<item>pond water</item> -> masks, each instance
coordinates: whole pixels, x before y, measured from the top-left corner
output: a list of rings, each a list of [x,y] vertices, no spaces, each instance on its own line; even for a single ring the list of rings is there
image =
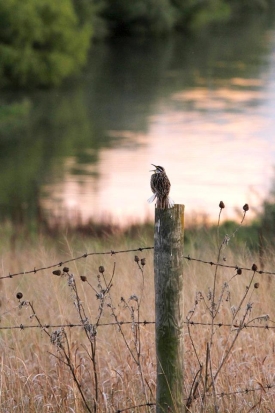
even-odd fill
[[[189,217],[194,213],[205,215],[217,220],[219,203],[222,199],[226,205],[224,216],[228,218],[238,217],[245,202],[251,205],[251,216],[259,211],[262,201],[267,195],[274,177],[275,147],[275,17],[250,19],[246,24],[214,29],[189,37],[180,34],[157,40],[121,38],[93,46],[86,71],[57,89],[31,92],[4,92],[1,98],[10,103],[21,102],[30,107],[29,114],[15,121],[4,123],[0,133],[0,213],[2,218],[10,217],[15,220],[41,213],[50,221],[53,217],[89,220],[110,220],[124,224],[153,217],[154,206],[145,201],[151,196],[150,177],[151,163],[164,166],[171,181],[171,196],[176,203],[184,203]]]

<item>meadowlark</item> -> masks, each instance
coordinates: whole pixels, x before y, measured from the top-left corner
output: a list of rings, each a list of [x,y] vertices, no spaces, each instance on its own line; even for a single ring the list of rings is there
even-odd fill
[[[151,172],[154,172],[151,177],[151,182],[150,180],[151,188],[153,195],[148,200],[149,204],[150,203],[157,199],[156,203],[156,207],[162,209],[170,208],[174,206],[174,202],[169,198],[169,194],[171,185],[168,177],[166,174],[165,170],[162,166],[158,166],[151,164],[156,168]]]

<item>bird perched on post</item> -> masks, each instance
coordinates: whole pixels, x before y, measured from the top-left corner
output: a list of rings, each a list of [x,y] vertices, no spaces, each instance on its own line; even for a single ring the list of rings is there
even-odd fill
[[[169,198],[169,194],[171,185],[168,177],[166,174],[165,170],[162,166],[158,166],[151,164],[156,168],[152,171],[155,172],[152,174],[150,183],[153,194],[153,196],[148,199],[148,202],[151,203],[157,198],[156,207],[162,209],[170,208],[174,206],[174,202]]]

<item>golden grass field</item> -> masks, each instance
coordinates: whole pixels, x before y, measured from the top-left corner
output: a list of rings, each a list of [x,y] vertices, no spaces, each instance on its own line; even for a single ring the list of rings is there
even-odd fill
[[[83,402],[76,380],[91,411],[104,412],[130,411],[155,412],[155,406],[140,406],[155,401],[156,375],[156,364],[154,342],[154,324],[136,325],[133,321],[154,321],[153,249],[136,252],[90,256],[68,263],[69,273],[59,276],[51,272],[63,266],[1,280],[1,294],[0,413],[21,412],[27,413],[42,412],[64,413],[88,411]],[[253,278],[253,271],[244,271],[238,275],[234,269],[218,268],[216,294],[219,310],[215,323],[228,324],[232,327],[214,326],[212,334],[210,325],[185,326],[185,369],[184,392],[187,399],[196,374],[200,377],[194,397],[188,411],[193,412],[215,412],[235,412],[275,412],[275,406],[275,329],[258,327],[275,327],[274,302],[274,276],[255,273]],[[2,229],[1,246],[1,277],[14,273],[36,269],[83,255],[84,253],[131,249],[153,246],[152,234],[141,231],[132,239],[120,235],[108,236],[99,239],[73,235],[54,238],[44,235],[29,237],[20,232],[11,238],[9,228]],[[212,299],[215,267],[186,259],[184,264],[185,296],[185,315],[195,322],[211,324],[211,317],[207,308]],[[260,260],[243,245],[237,245],[237,236],[221,249],[221,263],[250,268]],[[208,261],[216,262],[218,246],[215,240],[198,236],[186,245],[185,255]],[[65,335],[59,326],[65,324],[81,324],[75,294],[68,282],[69,274],[73,274],[81,305],[84,309],[89,325],[95,324],[100,316],[100,323],[114,323],[108,326],[98,326],[96,335],[89,342],[83,327],[64,327]],[[205,365],[207,344],[212,336],[210,374],[215,375],[227,351],[227,357],[215,382],[215,391],[210,389],[206,398],[202,398],[205,379],[205,368],[198,375],[199,363]],[[274,253],[269,250],[264,258],[265,270],[275,271]],[[241,329],[236,339],[237,325],[244,316],[246,324],[256,326]],[[61,343],[70,360],[69,364],[54,335],[59,332],[62,336]],[[104,299],[96,298],[96,293],[106,289],[105,281],[110,288]],[[140,258],[147,258],[144,266],[134,260],[136,255]],[[55,325],[45,329],[33,327],[39,325]],[[15,296],[19,291],[24,295],[20,300]],[[104,273],[99,273],[99,266],[104,266]],[[133,322],[118,326],[118,322]],[[94,368],[97,372],[95,379]]]

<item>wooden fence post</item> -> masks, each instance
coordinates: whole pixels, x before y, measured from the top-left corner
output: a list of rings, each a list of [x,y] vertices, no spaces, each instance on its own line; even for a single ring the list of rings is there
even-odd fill
[[[183,256],[184,234],[184,205],[176,205],[172,208],[166,209],[155,209],[154,256],[155,294],[156,345],[157,369],[157,396],[156,401],[157,405],[156,412],[161,413],[166,412],[181,413],[184,411],[183,388],[183,362],[184,358],[183,349],[183,336],[184,316],[183,293]]]

